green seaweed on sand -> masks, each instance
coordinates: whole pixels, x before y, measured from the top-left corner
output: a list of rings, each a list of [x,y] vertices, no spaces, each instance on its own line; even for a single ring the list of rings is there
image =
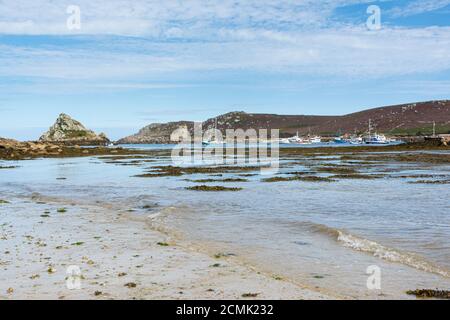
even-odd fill
[[[131,289],[132,288],[136,288],[137,286],[137,284],[132,282],[128,283],[127,282],[124,286]]]
[[[63,213],[67,212],[67,209],[65,208],[58,208],[57,211],[59,213]]]
[[[214,255],[214,258],[219,259],[225,257],[235,256],[235,254],[233,253],[218,253]]]
[[[84,244],[84,242],[76,242],[71,244],[73,246],[80,246]]]
[[[425,298],[433,298],[450,299],[450,291],[446,290],[421,289],[417,289],[415,290],[410,290],[406,292],[406,294],[411,295],[415,295],[416,297]]]
[[[165,247],[169,246],[169,244],[165,242],[158,242],[157,245]]]
[[[202,185],[198,186],[186,187],[187,190],[198,191],[212,192],[229,191],[239,191],[243,189],[241,188],[233,188],[221,186],[213,186]]]
[[[255,298],[260,294],[258,293],[245,293],[241,295],[243,296],[241,297],[246,298]]]
[[[18,166],[0,166],[0,169],[14,169],[20,167]]]
[[[0,199],[0,204],[9,204],[9,202],[5,200]]]

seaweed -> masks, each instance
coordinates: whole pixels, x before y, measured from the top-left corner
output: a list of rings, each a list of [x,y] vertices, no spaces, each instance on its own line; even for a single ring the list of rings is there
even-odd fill
[[[436,185],[443,184],[450,184],[450,180],[418,180],[416,181],[410,181],[407,183],[414,184],[432,184]]]
[[[258,293],[246,293],[242,294],[242,297],[245,298],[254,298],[258,296],[260,294]]]
[[[354,174],[358,172],[358,171],[354,169],[349,167],[337,166],[325,166],[327,167],[323,167],[317,168],[317,171],[322,172],[330,173],[347,174]]]
[[[421,289],[418,289],[414,290],[410,290],[406,292],[406,294],[411,295],[415,295],[416,297],[425,298],[435,298],[450,299],[450,292],[449,290],[445,290]]]
[[[379,179],[384,177],[383,175],[371,174],[337,174],[339,175],[334,175],[330,178],[337,179],[363,179],[368,180]]]
[[[155,177],[176,176],[196,174],[213,174],[230,173],[261,170],[262,166],[227,166],[205,167],[177,167],[169,165],[167,166],[158,166],[152,167],[150,171],[146,173],[134,176],[134,177],[147,178]]]
[[[264,179],[261,181],[266,182],[277,182],[294,181],[315,182],[332,182],[335,180],[326,177],[310,176],[300,176],[286,177],[282,177],[276,176],[278,177],[273,177]]]
[[[211,192],[230,191],[239,191],[243,189],[241,188],[233,188],[221,186],[213,186],[202,185],[198,186],[186,187],[187,190],[200,191]]]
[[[225,179],[206,179],[190,180],[188,179],[187,181],[198,183],[204,183],[223,182],[248,182],[248,179],[238,178],[227,178]]]

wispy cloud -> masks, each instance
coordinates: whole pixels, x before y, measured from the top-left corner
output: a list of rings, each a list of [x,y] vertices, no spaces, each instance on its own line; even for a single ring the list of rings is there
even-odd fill
[[[217,75],[228,72],[246,72],[270,74],[282,73],[288,76],[340,77],[360,79],[389,77],[413,74],[440,72],[450,69],[450,27],[410,28],[387,27],[377,32],[368,31],[362,25],[342,25],[330,18],[337,7],[374,3],[368,0],[293,0],[190,0],[186,1],[138,0],[132,2],[121,0],[77,1],[82,13],[82,35],[75,36],[65,25],[67,17],[66,8],[72,1],[33,0],[3,1],[0,9],[0,33],[11,35],[52,35],[38,44],[32,42],[0,43],[0,78],[22,77],[30,80],[19,85],[3,83],[0,90],[10,90],[16,87],[43,91],[62,87],[79,90],[87,87],[91,90],[149,90],[193,86],[206,73]],[[450,0],[411,1],[396,9],[404,15],[433,10],[446,6]]]
[[[37,77],[55,79],[101,80],[96,87],[149,88],[161,88],[175,85],[158,82],[139,82],[139,79],[154,79],[174,76],[191,72],[235,70],[252,70],[256,72],[283,72],[291,74],[356,77],[375,77],[445,70],[450,68],[450,28],[401,29],[397,28],[385,29],[375,34],[359,27],[349,27],[338,29],[324,29],[312,34],[308,32],[270,31],[263,29],[243,29],[236,31],[225,30],[216,41],[176,42],[150,42],[145,39],[114,38],[114,48],[102,44],[93,48],[88,47],[68,48],[60,47],[49,49],[22,46],[0,45],[0,76],[8,76]],[[133,82],[120,81],[128,78],[134,78]]]
[[[389,11],[389,15],[396,17],[406,17],[433,11],[446,7],[450,5],[450,0],[415,0],[405,5],[407,6],[402,6],[396,7]]]

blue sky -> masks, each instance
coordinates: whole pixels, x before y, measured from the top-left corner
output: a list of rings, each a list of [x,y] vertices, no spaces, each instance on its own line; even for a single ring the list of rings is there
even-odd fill
[[[236,111],[293,114],[344,114],[372,107],[418,101],[450,98],[450,0],[394,0],[376,1],[354,0],[241,0],[188,0],[182,1],[160,0],[135,1],[107,0],[90,1],[86,0],[55,1],[47,0],[0,0],[0,136],[22,139],[35,139],[52,124],[60,112],[68,113],[91,128],[105,132],[114,139],[136,132],[141,127],[150,123],[183,120],[203,120],[225,112]],[[69,5],[78,5],[81,15],[81,30],[69,30],[65,24],[70,15],[65,11]],[[369,30],[366,25],[369,5],[378,5],[381,11],[381,30]]]

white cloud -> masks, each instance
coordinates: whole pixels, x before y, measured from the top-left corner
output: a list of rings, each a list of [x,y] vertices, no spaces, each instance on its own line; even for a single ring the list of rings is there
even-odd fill
[[[13,76],[92,80],[97,79],[108,79],[115,83],[120,83],[119,79],[134,78],[157,78],[163,75],[174,75],[201,71],[246,70],[260,72],[280,72],[307,75],[354,77],[367,78],[430,72],[450,69],[450,28],[401,29],[397,28],[371,32],[358,27],[338,29],[322,29],[314,33],[306,32],[285,32],[257,29],[223,30],[215,41],[175,42],[154,42],[143,39],[114,38],[109,46],[100,40],[97,47],[60,47],[50,48],[22,47],[6,45],[0,46],[0,75]]]
[[[393,9],[389,12],[390,15],[396,17],[405,17],[433,11],[443,8],[450,5],[450,0],[416,0],[403,7],[397,7]]]
[[[359,79],[437,72],[450,69],[450,28],[388,28],[375,32],[370,32],[359,26],[329,25],[328,19],[338,6],[371,2],[367,0],[328,0],[324,1],[306,0],[289,1],[285,0],[188,0],[184,1],[138,0],[132,2],[120,0],[99,1],[77,0],[82,12],[82,33],[88,35],[54,43],[51,39],[46,44],[0,44],[0,76],[37,79],[21,86],[36,86],[37,82],[43,83],[61,80],[61,85],[74,86],[78,80],[79,85],[100,89],[153,89],[165,87],[164,81],[175,83],[178,78],[188,77],[190,85],[197,74],[247,71],[265,73],[283,73],[287,75],[354,78]],[[66,35],[72,32],[65,28],[66,7],[74,1],[35,0],[0,1],[0,33],[13,34],[45,34]],[[428,3],[421,8],[430,8],[446,1],[422,1]],[[110,37],[96,36],[104,33],[114,35]],[[136,35],[142,37],[125,37],[125,35]],[[184,85],[183,81],[172,85]]]
[[[0,33],[13,34],[72,34],[76,32],[84,34],[103,34],[149,36],[171,36],[179,34],[194,36],[200,31],[202,35],[205,31],[218,28],[222,25],[248,27],[260,25],[270,28],[283,28],[295,26],[319,26],[325,24],[334,9],[340,6],[350,4],[371,2],[367,0],[325,0],[321,1],[311,0],[190,0],[181,1],[165,0],[136,0],[132,1],[118,0],[101,0],[97,1],[83,0],[64,0],[56,2],[51,0],[37,0],[33,1],[25,0],[11,0],[1,2],[0,13]],[[69,16],[66,12],[67,6],[77,4],[81,10],[81,31],[71,31],[66,28],[66,20]]]

